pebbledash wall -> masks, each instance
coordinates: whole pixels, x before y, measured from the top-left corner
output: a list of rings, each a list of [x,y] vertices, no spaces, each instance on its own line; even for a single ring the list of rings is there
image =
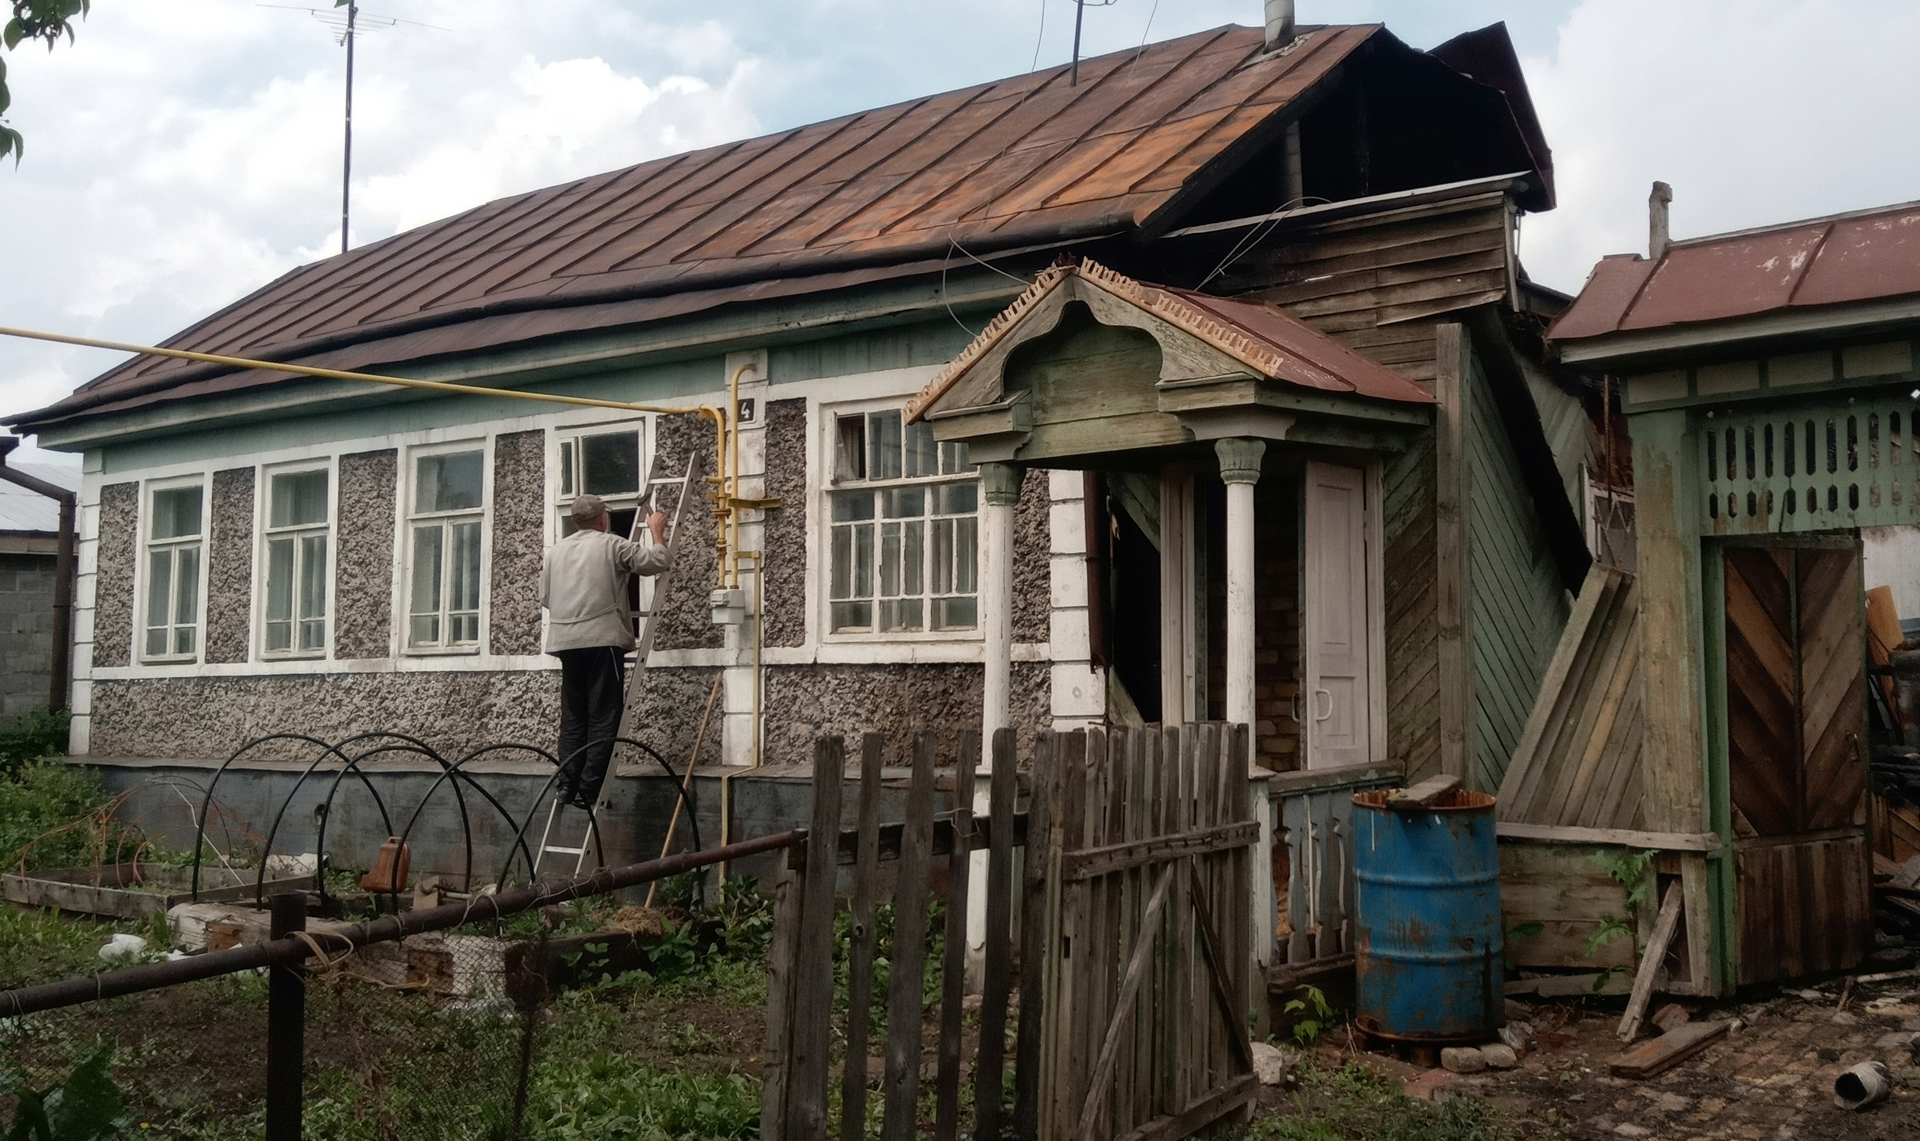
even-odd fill
[[[542,549],[559,536],[561,440],[598,424],[641,425],[644,464],[659,455],[677,471],[692,448],[712,449],[712,428],[693,416],[642,416],[505,400],[432,397],[89,451],[84,474],[72,750],[93,760],[217,762],[254,737],[291,731],[331,740],[378,729],[420,736],[452,757],[485,743],[515,741],[552,749],[557,715],[557,661],[539,653],[541,613],[534,593]],[[642,367],[552,385],[552,390],[637,401],[721,404],[725,375],[754,364],[740,394],[759,411],[741,436],[746,493],[780,498],[781,507],[748,517],[742,547],[764,549],[759,748],[756,744],[752,629],[714,627],[707,606],[715,575],[711,518],[698,512],[658,606],[663,612],[637,735],[677,763],[689,754],[718,674],[721,678],[701,762],[787,764],[808,761],[816,734],[885,730],[964,729],[980,725],[982,643],[977,630],[930,634],[828,633],[827,497],[836,412],[899,406],[950,356],[952,336],[908,329],[846,345],[812,346]],[[1097,720],[1105,710],[1104,683],[1088,663],[1082,489],[1079,473],[1028,472],[1016,512],[1014,702],[1021,732]],[[473,653],[404,653],[408,463],[414,449],[460,444],[483,448],[486,487],[481,546],[481,637]],[[328,640],[324,653],[290,661],[263,654],[265,480],[279,466],[306,464],[330,471]],[[137,651],[144,606],[145,510],[153,487],[199,480],[207,489],[199,651],[191,662],[146,663]]]

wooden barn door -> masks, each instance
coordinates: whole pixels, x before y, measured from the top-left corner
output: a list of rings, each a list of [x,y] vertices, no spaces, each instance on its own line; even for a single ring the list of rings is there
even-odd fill
[[[1864,716],[1864,653],[1860,563],[1857,543],[1819,546],[1731,547],[1724,549],[1726,681],[1729,779],[1736,844],[1741,985],[1855,967],[1871,947],[1864,803],[1866,769],[1861,739]]]

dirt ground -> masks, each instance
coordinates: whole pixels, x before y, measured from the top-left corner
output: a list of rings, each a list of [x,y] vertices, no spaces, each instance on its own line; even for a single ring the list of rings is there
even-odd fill
[[[1650,1141],[1870,1141],[1920,1138],[1920,1073],[1908,1044],[1920,1030],[1920,975],[1854,986],[1841,1010],[1845,981],[1762,991],[1725,1004],[1686,1003],[1695,1020],[1739,1019],[1734,1030],[1677,1067],[1643,1081],[1611,1077],[1606,1063],[1623,1048],[1617,1037],[1619,1005],[1548,1002],[1513,1010],[1533,1025],[1538,1043],[1513,1071],[1458,1074],[1416,1067],[1386,1056],[1362,1053],[1357,1060],[1400,1078],[1413,1097],[1474,1096],[1512,1106],[1522,1118],[1571,1141],[1626,1138]],[[1894,1085],[1888,1101],[1861,1112],[1836,1107],[1831,1092],[1837,1074],[1867,1059],[1886,1063]],[[1354,1060],[1350,1048],[1328,1042],[1321,1051]]]

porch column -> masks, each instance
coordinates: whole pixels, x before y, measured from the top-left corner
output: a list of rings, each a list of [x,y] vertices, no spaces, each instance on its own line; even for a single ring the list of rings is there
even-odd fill
[[[1255,686],[1255,521],[1254,486],[1259,478],[1265,442],[1259,439],[1229,438],[1214,442],[1226,493],[1226,676],[1224,700],[1226,721],[1254,726],[1256,719]]]
[[[983,756],[995,730],[1010,725],[1011,628],[1014,512],[1022,481],[1023,469],[1004,463],[979,464],[981,492],[979,614],[983,636],[984,677],[983,700]]]

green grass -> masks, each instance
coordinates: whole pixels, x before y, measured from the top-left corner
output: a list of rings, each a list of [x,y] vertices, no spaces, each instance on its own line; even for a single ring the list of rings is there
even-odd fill
[[[1232,1135],[1237,1141],[1523,1141],[1545,1141],[1536,1123],[1522,1123],[1497,1105],[1472,1097],[1446,1097],[1432,1103],[1406,1097],[1396,1080],[1354,1063],[1335,1068],[1309,1064],[1301,1071],[1301,1089],[1288,1109],[1259,1116],[1250,1126]]]
[[[10,779],[0,778],[0,866],[15,871],[23,864],[30,870],[115,863],[131,856],[138,843],[137,834],[107,818],[105,810],[109,802],[93,770],[55,760],[21,766]]]

